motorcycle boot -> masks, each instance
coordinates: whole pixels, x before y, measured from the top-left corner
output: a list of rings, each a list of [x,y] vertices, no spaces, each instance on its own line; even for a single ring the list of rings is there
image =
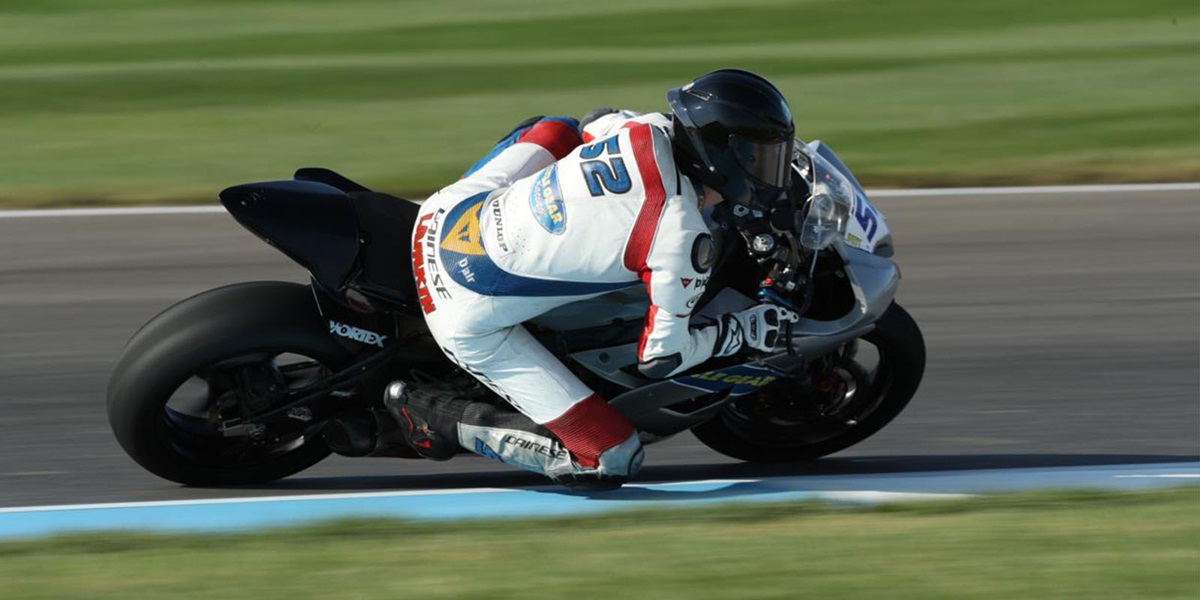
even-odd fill
[[[576,419],[572,413],[543,425],[535,423],[527,416],[512,408],[488,403],[471,403],[464,412],[458,428],[460,444],[480,455],[547,476],[554,482],[576,491],[600,491],[617,489],[638,473],[643,462],[644,454],[638,435],[623,418],[615,428],[611,421],[616,413],[598,396],[593,396],[577,405],[584,409],[577,413],[592,418]]]
[[[386,388],[383,401],[385,408],[402,429],[405,441],[413,450],[425,458],[438,461],[448,460],[460,451],[457,433],[457,426],[469,401],[444,396],[435,390],[413,386],[403,381],[394,381]]]
[[[616,429],[588,420],[573,422],[569,416],[544,425],[538,424],[512,407],[492,402],[466,399],[458,392],[429,385],[395,381],[386,388],[384,405],[403,431],[405,441],[417,454],[433,460],[447,460],[463,450],[510,465],[545,475],[555,482],[577,491],[599,491],[619,488],[640,470],[644,455],[637,433],[622,420],[623,426]],[[605,417],[612,409],[597,395],[580,404],[591,409],[580,414]],[[564,439],[573,440],[573,450],[564,445]]]
[[[644,458],[644,451],[638,438],[635,433],[631,438],[601,455],[598,468],[582,468],[577,463],[571,464],[573,468],[551,475],[551,479],[556,483],[564,486],[573,491],[582,493],[618,490],[640,471]]]

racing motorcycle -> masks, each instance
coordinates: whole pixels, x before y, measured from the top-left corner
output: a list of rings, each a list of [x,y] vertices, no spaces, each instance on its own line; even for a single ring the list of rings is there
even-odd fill
[[[205,292],[173,305],[144,325],[128,342],[111,377],[107,399],[109,422],[121,446],[137,463],[158,476],[187,485],[228,485],[268,482],[300,472],[331,454],[420,458],[395,438],[395,424],[381,406],[384,386],[395,379],[448,387],[462,394],[504,402],[447,359],[427,331],[413,278],[410,242],[418,204],[370,190],[330,170],[308,168],[297,171],[292,180],[239,185],[222,191],[219,199],[238,223],[309,270],[309,283],[269,282],[239,283]],[[638,372],[636,347],[649,299],[640,285],[564,305],[525,324],[538,339],[630,421],[649,444],[690,429],[706,446],[731,457],[756,462],[806,461],[843,450],[877,432],[901,412],[919,387],[925,364],[924,342],[917,324],[893,299],[900,279],[890,230],[851,172],[827,145],[797,143],[792,190],[768,206],[719,205],[712,219],[719,255],[693,317],[697,323],[764,301],[798,310],[803,318],[786,332],[781,351],[716,358],[667,380],[650,380]]]

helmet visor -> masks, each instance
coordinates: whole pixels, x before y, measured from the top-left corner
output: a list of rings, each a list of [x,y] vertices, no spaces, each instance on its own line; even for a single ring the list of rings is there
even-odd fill
[[[767,142],[734,135],[729,137],[729,147],[738,163],[752,180],[766,187],[779,190],[786,189],[790,183],[792,161],[795,141],[791,138],[776,142]]]

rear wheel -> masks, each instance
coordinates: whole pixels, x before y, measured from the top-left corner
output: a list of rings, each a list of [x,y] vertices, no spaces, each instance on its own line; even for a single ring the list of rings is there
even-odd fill
[[[108,402],[109,422],[121,446],[140,465],[162,478],[189,485],[229,485],[268,482],[304,470],[330,454],[320,434],[320,425],[300,409],[288,420],[289,427],[269,429],[242,422],[242,417],[273,409],[272,400],[285,397],[288,391],[303,387],[349,365],[353,357],[330,337],[317,312],[311,289],[300,284],[267,282],[232,285],[201,294],[167,309],[139,331],[127,346],[109,383]]]
[[[909,402],[920,384],[925,364],[925,346],[919,327],[904,309],[894,302],[869,334],[812,363],[808,371],[809,382],[782,382],[735,401],[711,420],[693,429],[695,436],[709,447],[731,457],[754,462],[789,462],[809,460],[837,452],[860,442],[878,431],[896,417]]]

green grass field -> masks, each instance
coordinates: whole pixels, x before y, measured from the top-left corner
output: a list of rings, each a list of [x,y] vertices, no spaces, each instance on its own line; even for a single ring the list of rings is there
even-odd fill
[[[362,521],[256,534],[207,536],[77,535],[30,542],[0,543],[0,580],[6,600],[42,598],[281,598],[430,599],[574,598],[643,598],[659,600],[836,598],[874,600],[1078,599],[1107,600],[1195,598],[1200,596],[1200,487],[1153,492],[1121,493],[1038,493],[959,501],[853,509],[812,504],[748,505],[701,510],[647,511],[588,518],[451,524]]]
[[[210,201],[221,187],[241,181],[284,178],[297,166],[326,165],[381,189],[417,194],[449,183],[517,121],[538,113],[578,115],[595,105],[663,110],[665,90],[714,68],[741,65],[775,80],[792,102],[801,138],[828,140],[870,186],[1181,180],[1200,180],[1200,5],[1194,0],[988,0],[627,0],[546,2],[542,0],[104,0],[0,0],[0,204],[11,206],[123,201]]]

